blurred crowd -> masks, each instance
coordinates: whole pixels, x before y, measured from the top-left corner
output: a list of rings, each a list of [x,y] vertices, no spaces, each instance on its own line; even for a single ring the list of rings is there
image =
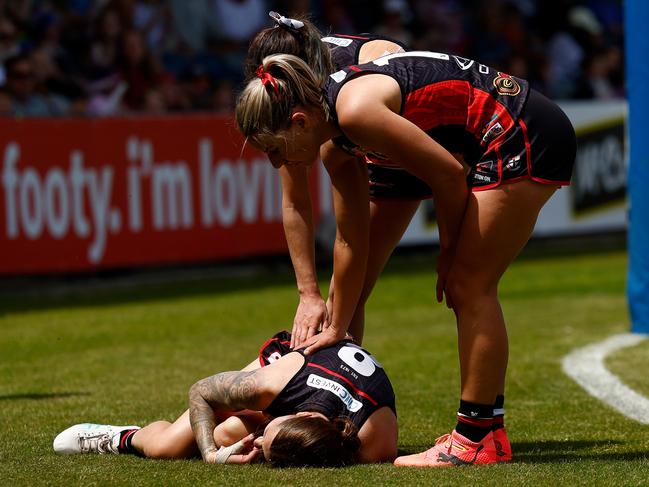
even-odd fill
[[[361,0],[355,1],[333,0],[0,0],[0,116],[28,117],[49,116],[103,116],[189,112],[232,113],[235,95],[242,81],[242,66],[249,40],[259,30],[270,25],[268,10],[276,10],[285,15],[307,12],[325,33],[381,33],[406,43],[414,49],[447,52],[474,59],[530,81],[532,86],[553,98],[607,99],[624,97],[622,0]]]

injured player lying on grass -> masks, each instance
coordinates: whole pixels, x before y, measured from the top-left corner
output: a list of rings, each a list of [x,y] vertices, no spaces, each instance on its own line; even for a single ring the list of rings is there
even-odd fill
[[[190,458],[200,455],[206,463],[242,464],[265,460],[275,466],[341,466],[357,463],[391,462],[397,454],[397,425],[394,392],[385,371],[372,355],[348,339],[308,356],[289,348],[290,336],[289,332],[279,332],[261,347],[259,358],[240,371],[220,373],[199,381],[190,388],[189,407],[175,422],[158,421],[141,428],[134,426],[116,426],[88,423],[75,425],[60,433],[54,440],[54,451],[63,454],[90,453],[130,453],[150,458],[167,459]]]

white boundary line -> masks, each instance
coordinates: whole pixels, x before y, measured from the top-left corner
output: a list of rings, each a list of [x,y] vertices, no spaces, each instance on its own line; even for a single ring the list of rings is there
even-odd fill
[[[563,359],[562,364],[563,371],[574,380],[591,395],[597,398],[627,417],[644,424],[649,424],[649,399],[637,393],[626,385],[606,369],[604,362],[607,355],[619,349],[636,345],[649,337],[645,335],[626,333],[613,336],[601,342],[578,349],[572,352]]]

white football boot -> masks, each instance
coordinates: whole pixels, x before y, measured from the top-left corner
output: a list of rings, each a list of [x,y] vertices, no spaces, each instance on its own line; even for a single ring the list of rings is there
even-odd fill
[[[71,426],[56,436],[53,443],[54,452],[61,454],[77,454],[88,453],[111,454],[118,454],[118,448],[120,440],[120,433],[125,430],[136,429],[141,429],[137,426],[118,426],[87,423]]]

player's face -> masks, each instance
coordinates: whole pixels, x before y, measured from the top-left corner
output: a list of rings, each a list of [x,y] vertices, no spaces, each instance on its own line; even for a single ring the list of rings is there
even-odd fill
[[[254,446],[262,449],[264,456],[267,461],[270,457],[270,447],[275,437],[281,428],[281,424],[287,420],[296,417],[296,415],[288,415],[275,418],[268,424],[264,430],[263,436],[256,438],[254,442]]]
[[[279,132],[275,136],[261,135],[256,138],[254,145],[267,154],[272,165],[276,168],[283,166],[310,166],[317,160],[322,139],[318,131],[314,120],[308,113],[296,112],[292,118],[291,125],[286,129]]]
[[[320,417],[325,419],[329,419],[322,414],[317,412],[301,412],[296,414],[282,416],[275,418],[265,427],[263,435],[254,440],[254,446],[258,448],[262,449],[265,458],[269,461],[270,455],[270,448],[275,437],[281,429],[281,425],[287,420],[297,417]]]

